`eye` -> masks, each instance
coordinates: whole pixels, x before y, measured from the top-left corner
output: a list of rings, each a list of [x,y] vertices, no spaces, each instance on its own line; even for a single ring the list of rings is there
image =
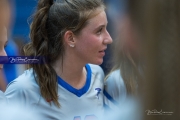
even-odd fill
[[[103,29],[104,28],[100,28],[97,32],[98,35],[101,34],[101,33]]]

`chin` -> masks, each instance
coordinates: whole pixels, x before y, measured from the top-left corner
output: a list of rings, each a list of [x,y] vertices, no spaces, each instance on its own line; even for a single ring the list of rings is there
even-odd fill
[[[103,60],[96,60],[98,61],[91,62],[91,64],[100,65],[103,63]]]

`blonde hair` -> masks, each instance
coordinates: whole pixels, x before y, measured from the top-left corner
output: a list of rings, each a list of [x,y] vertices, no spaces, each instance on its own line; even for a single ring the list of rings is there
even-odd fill
[[[113,64],[114,64],[112,69],[108,75],[106,76],[105,81],[113,71],[120,69],[120,73],[119,73],[122,77],[126,87],[127,93],[129,95],[136,95],[137,93],[138,82],[140,81],[141,77],[140,72],[139,74],[139,69],[143,69],[139,67],[140,65],[139,59],[138,57],[133,55],[129,52],[125,50],[124,49],[122,43],[121,45],[121,40],[117,39],[113,44],[115,46],[113,52],[114,50],[113,59]]]

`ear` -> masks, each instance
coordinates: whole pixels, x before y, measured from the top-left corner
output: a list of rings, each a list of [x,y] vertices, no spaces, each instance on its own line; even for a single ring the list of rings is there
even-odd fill
[[[65,32],[64,37],[64,38],[66,45],[71,46],[75,46],[75,41],[73,36],[74,36],[73,32],[69,30]]]

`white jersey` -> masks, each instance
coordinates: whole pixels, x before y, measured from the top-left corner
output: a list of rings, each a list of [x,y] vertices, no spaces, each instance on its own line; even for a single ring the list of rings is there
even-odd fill
[[[67,83],[59,77],[58,78],[58,96],[59,96],[58,100],[60,104],[60,108],[58,108],[51,100],[51,105],[43,98],[42,97],[40,93],[40,89],[34,78],[32,69],[27,70],[20,76],[9,84],[7,89],[5,92],[6,97],[7,97],[9,102],[13,101],[17,101],[27,107],[29,106],[33,107],[34,111],[36,111],[43,117],[42,120],[89,120],[90,118],[94,118],[90,120],[96,120],[96,118],[99,118],[104,111],[103,104],[103,84],[104,74],[102,70],[99,66],[90,64],[88,65],[87,63],[86,67],[87,73],[87,78],[84,87],[78,90],[74,88]]]
[[[120,72],[119,68],[118,70],[113,71],[108,77],[105,82],[104,95],[104,102],[107,109],[106,110],[105,114],[106,116],[104,120],[141,120],[141,113],[140,115],[141,108],[140,104],[138,100],[132,96],[127,95],[127,92],[125,84]]]
[[[0,105],[2,105],[6,103],[6,98],[3,92],[1,90],[0,93]]]
[[[111,73],[110,74],[106,80],[105,82],[104,97],[104,101],[106,106],[112,110],[116,109],[117,104],[121,103],[126,99],[127,95],[126,87],[124,82],[121,76],[120,71],[121,70],[116,70]]]
[[[42,120],[38,113],[32,109],[28,108],[28,110],[26,107],[22,106],[20,102],[15,102],[11,103],[0,105],[1,110],[0,113],[0,120]]]

